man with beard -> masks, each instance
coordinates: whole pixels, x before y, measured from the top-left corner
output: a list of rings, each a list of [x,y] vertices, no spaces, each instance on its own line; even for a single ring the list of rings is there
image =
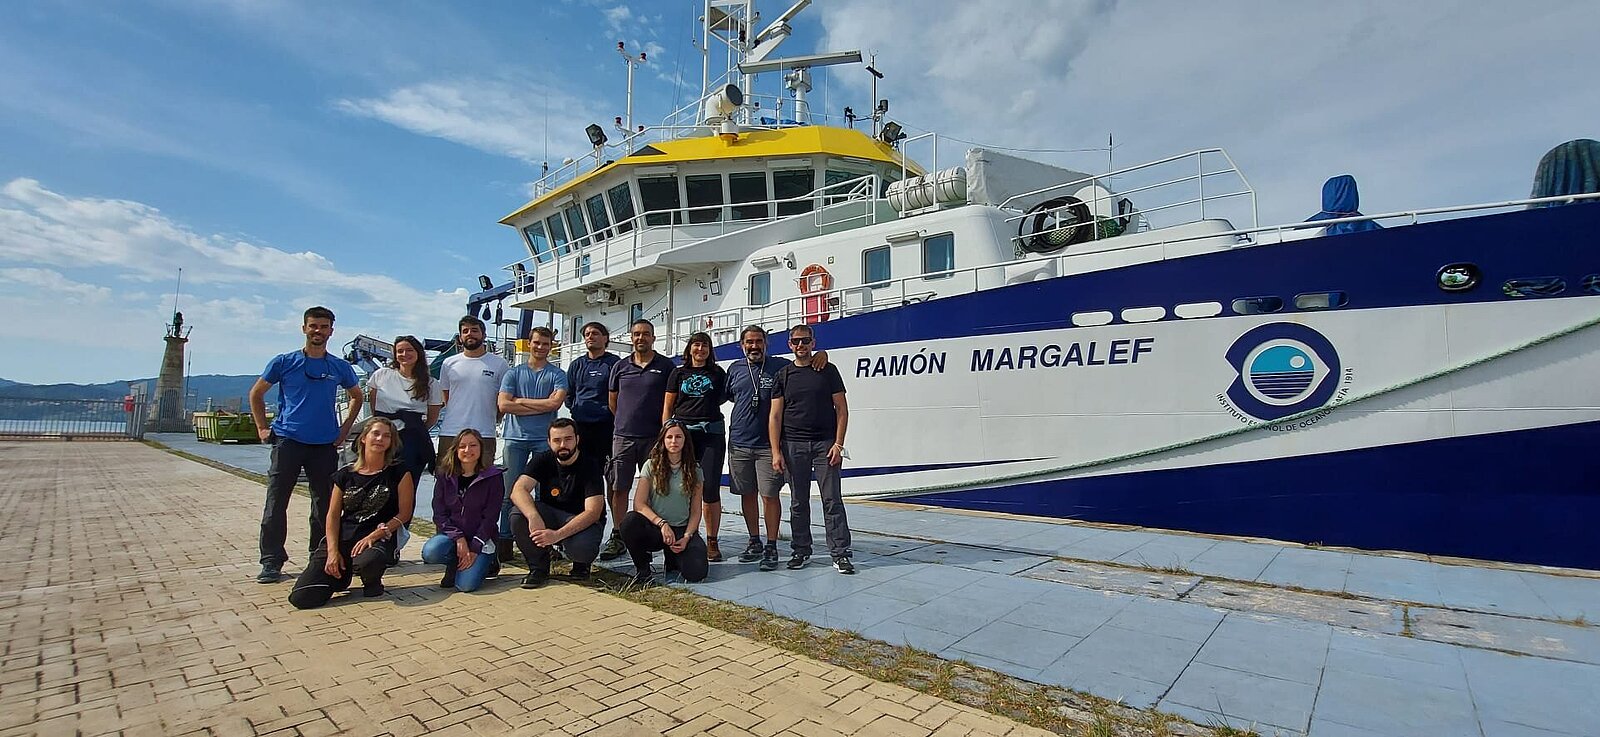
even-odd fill
[[[608,384],[610,373],[622,359],[608,350],[610,335],[604,324],[597,322],[590,322],[582,326],[581,331],[586,353],[573,358],[567,369],[569,392],[566,397],[566,404],[577,427],[580,449],[592,459],[605,463],[609,461],[614,428],[614,418],[608,402]]]
[[[261,569],[256,580],[264,584],[277,582],[288,556],[285,547],[289,498],[302,470],[308,479],[312,498],[309,550],[314,552],[322,540],[339,448],[345,441],[364,401],[351,365],[327,353],[326,344],[333,331],[334,313],[319,305],[305,311],[303,318],[304,348],[274,357],[248,393],[251,411],[261,441],[272,448],[259,541]],[[270,427],[266,420],[265,393],[274,385],[279,387],[278,408]],[[342,425],[337,422],[336,390],[343,387],[351,401]]]
[[[531,589],[543,586],[548,580],[552,547],[559,545],[563,554],[572,561],[572,577],[579,580],[586,579],[598,554],[604,528],[606,503],[604,473],[600,464],[584,455],[580,449],[575,423],[566,417],[551,421],[548,431],[549,450],[534,456],[513,486],[512,501],[515,508],[511,516],[513,536],[530,570],[521,587]]]
[[[635,474],[646,459],[662,424],[662,412],[669,377],[675,367],[671,359],[654,352],[655,335],[653,325],[649,320],[639,319],[630,324],[630,340],[633,350],[628,358],[617,363],[608,379],[608,402],[615,419],[609,479],[610,506],[613,517],[619,524],[629,510],[629,500]],[[613,560],[627,551],[615,528],[601,555],[600,560]]]
[[[495,458],[497,429],[501,418],[498,408],[498,396],[503,377],[510,367],[505,358],[487,351],[484,322],[469,314],[458,322],[458,343],[462,351],[444,360],[439,375],[445,406],[439,425],[439,445],[436,457],[448,457],[453,450],[454,439],[464,429],[475,429],[482,437],[482,456],[484,465],[492,464]]]
[[[767,333],[761,326],[751,325],[741,330],[741,346],[745,354],[745,360],[730,365],[728,398],[733,404],[730,414],[730,440],[729,469],[732,493],[739,496],[750,542],[738,558],[742,562],[760,561],[760,570],[774,571],[778,564],[777,544],[781,517],[779,494],[785,478],[773,468],[768,423],[775,377],[781,369],[792,364],[786,358],[767,356]],[[767,540],[763,546],[759,510],[765,512]]]

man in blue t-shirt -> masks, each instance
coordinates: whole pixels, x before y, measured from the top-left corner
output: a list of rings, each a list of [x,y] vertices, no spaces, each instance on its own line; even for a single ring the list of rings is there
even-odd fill
[[[608,351],[610,336],[606,327],[598,322],[591,322],[582,326],[581,332],[586,353],[573,358],[567,369],[569,391],[565,402],[577,427],[580,449],[585,456],[605,466],[609,463],[614,427],[614,418],[608,403],[608,382],[610,373],[622,358]]]
[[[498,395],[498,410],[508,417],[502,437],[504,441],[504,459],[508,478],[515,479],[521,476],[531,457],[548,449],[548,427],[567,397],[568,387],[566,372],[547,361],[554,344],[554,333],[544,325],[530,328],[527,339],[528,363],[513,367],[502,377]],[[509,560],[512,552],[511,499],[509,487],[502,499],[497,547],[502,562]]]
[[[262,443],[271,443],[272,449],[259,542],[261,570],[256,579],[260,583],[277,583],[288,556],[285,547],[289,498],[301,472],[305,472],[312,495],[309,550],[315,552],[324,535],[326,514],[332,489],[332,476],[337,467],[338,447],[344,443],[364,401],[354,370],[346,361],[327,353],[326,345],[333,332],[334,313],[318,305],[305,311],[303,318],[304,348],[275,356],[249,391],[250,409]],[[279,391],[277,412],[269,427],[266,417],[265,393],[276,384]],[[351,399],[342,424],[337,417],[337,390],[342,387]]]
[[[741,345],[746,358],[728,365],[728,398],[731,402],[729,470],[732,493],[739,497],[750,541],[739,557],[740,562],[761,561],[760,570],[776,570],[778,563],[777,545],[781,515],[779,496],[785,477],[773,469],[768,423],[775,377],[781,369],[792,364],[788,359],[767,355],[767,332],[759,326],[751,325],[741,330]],[[758,510],[765,513],[767,540],[763,546]]]

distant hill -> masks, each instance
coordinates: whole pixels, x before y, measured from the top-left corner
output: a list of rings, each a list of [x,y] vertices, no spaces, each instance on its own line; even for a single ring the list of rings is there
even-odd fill
[[[144,383],[148,395],[155,390],[155,378],[95,384],[59,384],[35,385],[0,379],[0,399],[15,398],[58,400],[99,399],[120,399],[129,393],[130,383]],[[194,407],[204,409],[208,399],[219,405],[245,406],[245,398],[257,377],[253,375],[199,375],[188,377],[187,389]],[[276,403],[277,392],[275,387],[266,394],[269,407]]]

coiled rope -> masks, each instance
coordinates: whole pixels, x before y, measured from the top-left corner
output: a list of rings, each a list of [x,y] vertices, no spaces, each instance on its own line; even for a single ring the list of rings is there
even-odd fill
[[[1600,324],[1600,315],[1574,325],[1484,356],[1391,385],[1312,408],[1271,421],[1254,420],[1226,431],[1119,455],[1036,470],[1006,474],[982,480],[941,483],[888,491],[844,493],[845,497],[867,499],[889,499],[949,490],[988,487],[1117,463],[1159,454],[1227,438],[1256,430],[1293,423],[1302,419],[1384,395],[1487,363]]]

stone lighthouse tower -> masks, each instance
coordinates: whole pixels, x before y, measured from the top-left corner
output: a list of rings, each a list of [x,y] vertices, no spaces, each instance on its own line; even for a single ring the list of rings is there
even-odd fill
[[[193,428],[184,410],[184,354],[189,332],[192,328],[185,326],[182,313],[175,311],[171,323],[167,326],[164,355],[151,406],[148,429],[155,432],[188,432]]]

